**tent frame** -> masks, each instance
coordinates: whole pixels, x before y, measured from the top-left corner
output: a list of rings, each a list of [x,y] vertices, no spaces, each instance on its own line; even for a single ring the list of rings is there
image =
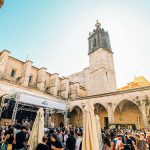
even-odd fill
[[[20,109],[26,111],[30,111],[29,109],[23,108],[23,106],[32,106],[38,108],[43,107],[44,110],[45,108],[45,125],[48,126],[49,126],[48,120],[51,113],[57,112],[60,113],[66,113],[66,111],[49,108],[41,106],[24,103],[18,100],[20,100],[20,93],[17,92],[15,93],[3,96],[1,101],[0,110],[0,120],[2,119],[2,115],[3,111],[5,111],[7,109],[8,103],[6,105],[5,100],[7,99],[11,99],[12,101],[12,98],[15,102],[15,103],[12,115],[12,125],[15,124],[16,118],[17,113]],[[21,104],[22,106],[22,108],[19,109],[18,105]]]

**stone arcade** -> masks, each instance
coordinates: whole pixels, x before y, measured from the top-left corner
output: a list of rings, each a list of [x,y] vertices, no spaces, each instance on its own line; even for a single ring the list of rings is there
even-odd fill
[[[141,84],[140,86],[135,86],[131,88],[117,90],[115,73],[113,57],[113,51],[112,51],[108,32],[107,32],[102,28],[98,20],[95,26],[96,27],[93,31],[89,33],[88,44],[89,42],[89,66],[81,71],[82,72],[75,73],[67,77],[59,77],[59,74],[55,73],[54,74],[47,72],[47,68],[38,68],[32,65],[32,61],[29,60],[25,62],[19,60],[10,56],[10,52],[7,50],[3,50],[0,54],[0,91],[1,101],[0,114],[2,111],[1,118],[1,123],[12,122],[13,120],[12,116],[8,118],[6,114],[8,111],[8,100],[11,99],[10,94],[19,93],[19,96],[23,94],[26,96],[20,98],[18,104],[20,104],[21,108],[24,106],[23,103],[27,105],[22,111],[27,112],[32,110],[33,105],[37,107],[43,106],[45,109],[45,123],[49,126],[51,121],[55,123],[58,127],[60,123],[64,123],[65,126],[70,125],[78,126],[82,126],[83,114],[82,110],[83,106],[88,103],[92,104],[95,108],[95,113],[99,115],[100,119],[100,123],[102,128],[107,127],[111,124],[121,124],[126,125],[131,124],[135,126],[139,129],[144,128],[150,128],[150,117],[149,119],[150,111],[150,85]],[[15,104],[12,109],[13,114],[20,113],[15,107],[17,101],[14,97]],[[68,110],[71,115],[68,119],[67,114]],[[59,106],[63,104],[63,109]],[[54,108],[54,103],[57,103]],[[16,116],[16,122],[18,119]]]

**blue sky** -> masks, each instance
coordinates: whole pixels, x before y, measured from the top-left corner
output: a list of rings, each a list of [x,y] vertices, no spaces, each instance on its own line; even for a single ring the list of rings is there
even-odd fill
[[[47,67],[48,71],[53,73],[56,72],[62,75],[68,75],[79,71],[88,66],[88,40],[87,42],[88,33],[94,29],[96,20],[99,19],[104,29],[108,30],[110,35],[111,43],[114,54],[115,67],[118,87],[124,85],[132,80],[136,76],[142,75],[150,80],[150,39],[149,37],[150,33],[150,4],[149,0],[105,0],[107,1],[99,0],[42,0],[5,0],[5,5],[0,10],[0,50],[6,49],[11,51],[11,55],[21,60],[25,61],[28,53],[28,58],[33,61],[35,66],[40,67]]]

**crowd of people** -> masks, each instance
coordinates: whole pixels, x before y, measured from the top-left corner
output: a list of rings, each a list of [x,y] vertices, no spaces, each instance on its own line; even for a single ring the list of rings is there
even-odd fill
[[[114,130],[102,130],[102,133],[103,145],[104,143],[103,148],[102,150],[150,150],[150,132],[143,129],[144,130],[136,130],[124,129],[116,130],[112,129]]]
[[[114,129],[107,129],[105,130],[101,130],[101,134],[102,136],[101,138],[102,142],[100,146],[103,150],[150,150],[150,132],[145,130],[138,130],[122,129],[118,130]],[[47,130],[45,130],[45,134],[42,138],[42,142],[40,143],[36,146],[36,150],[81,150],[82,148],[82,138],[83,130],[84,129],[75,127],[67,129],[63,128],[50,128]],[[17,125],[10,126],[6,124],[6,125],[0,128],[0,150],[27,150],[28,148],[28,142],[30,134],[30,128],[26,126],[19,124],[15,124]]]
[[[84,129],[75,127],[73,128],[68,129],[62,128],[50,128],[47,130],[45,130],[45,134],[42,138],[42,142],[40,143],[36,146],[36,150],[81,150],[82,144],[82,136],[83,130]],[[29,128],[26,126],[21,126],[21,124],[17,124],[12,126],[10,126],[6,124],[6,125],[0,128],[0,150],[27,150],[28,148],[28,142],[30,134],[30,128]]]

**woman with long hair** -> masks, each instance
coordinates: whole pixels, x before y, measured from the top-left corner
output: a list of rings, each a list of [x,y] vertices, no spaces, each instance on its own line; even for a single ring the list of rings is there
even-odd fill
[[[101,150],[111,150],[111,143],[109,138],[107,137],[105,137],[103,143],[104,141],[103,149]]]
[[[14,130],[11,126],[5,133],[4,141],[3,145],[3,149],[6,150],[12,150],[12,146],[14,139]]]

